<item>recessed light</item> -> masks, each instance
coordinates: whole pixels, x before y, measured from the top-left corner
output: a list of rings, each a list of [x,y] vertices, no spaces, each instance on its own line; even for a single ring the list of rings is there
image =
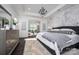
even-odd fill
[[[28,10],[31,10],[31,8],[28,8]]]

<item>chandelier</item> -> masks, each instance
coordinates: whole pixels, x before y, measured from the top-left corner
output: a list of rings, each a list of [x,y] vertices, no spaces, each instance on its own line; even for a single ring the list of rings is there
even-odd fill
[[[47,11],[44,7],[41,7],[40,11],[39,9],[39,14],[44,15],[48,12]]]

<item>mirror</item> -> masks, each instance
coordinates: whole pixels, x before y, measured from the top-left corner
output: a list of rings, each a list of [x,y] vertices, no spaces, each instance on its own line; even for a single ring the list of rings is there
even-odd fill
[[[6,29],[10,29],[10,25],[9,27],[10,24],[11,16],[8,12],[9,11],[5,10],[0,4],[0,29],[3,29],[1,28]]]

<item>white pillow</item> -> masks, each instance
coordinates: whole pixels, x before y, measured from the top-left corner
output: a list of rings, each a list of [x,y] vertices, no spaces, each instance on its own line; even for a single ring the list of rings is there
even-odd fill
[[[60,29],[53,29],[50,31],[60,31]]]
[[[77,33],[72,29],[60,29],[60,31],[66,31],[74,33]]]
[[[62,31],[73,31],[75,30],[69,29],[59,29]]]

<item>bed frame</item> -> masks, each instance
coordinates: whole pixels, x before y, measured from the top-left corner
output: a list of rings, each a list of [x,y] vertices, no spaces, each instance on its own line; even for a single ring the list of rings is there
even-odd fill
[[[40,36],[42,35],[40,35],[36,37],[36,39],[40,39],[39,40],[50,48],[54,50],[56,54],[56,55],[60,55],[60,50],[59,50],[56,42],[52,43],[53,42],[50,42],[44,38],[42,37]]]
[[[36,37],[38,39],[43,43],[53,50],[55,51],[56,55],[60,55],[61,51],[60,51],[56,42],[52,42],[54,43],[50,42],[44,38],[40,35]],[[79,35],[79,26],[63,26],[59,27],[55,27],[52,29],[59,29],[66,28],[73,29],[76,33],[77,34]]]

